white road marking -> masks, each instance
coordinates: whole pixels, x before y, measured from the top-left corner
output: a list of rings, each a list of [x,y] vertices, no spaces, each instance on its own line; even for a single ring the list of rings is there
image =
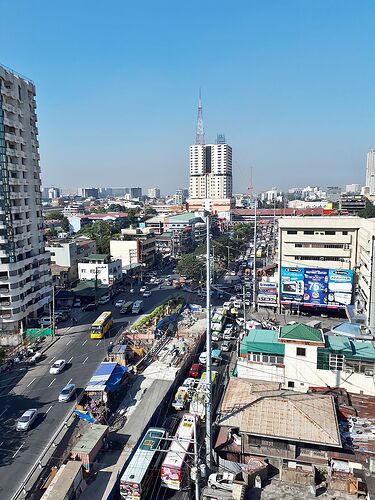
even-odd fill
[[[99,340],[99,342],[95,345],[98,346],[99,346],[99,345],[102,341],[103,340]]]
[[[0,447],[3,445],[4,441],[3,440],[0,444]]]
[[[16,458],[15,457],[17,454],[21,449],[24,445],[24,443],[22,444],[21,445],[13,455],[12,458]]]
[[[69,364],[72,360],[73,358],[73,355],[68,361]]]
[[[54,382],[56,379],[57,378],[53,379],[49,385],[48,386],[48,387],[52,387],[51,386]]]
[[[31,380],[27,386],[28,388],[36,379],[35,377],[32,381]]]
[[[65,344],[68,345],[71,343],[71,340],[67,340],[69,341]]]
[[[83,346],[87,343],[87,339],[82,343],[82,347]]]
[[[56,357],[55,355],[50,361],[52,363]]]
[[[72,380],[72,377],[68,382],[67,384],[70,384]]]
[[[84,361],[83,360],[82,364],[86,364],[85,363],[88,359],[88,357],[86,357]]]
[[[0,418],[9,408],[8,406],[7,409],[6,407],[0,415]]]
[[[48,414],[48,413],[53,407],[53,405],[52,405],[46,410],[46,414]]]

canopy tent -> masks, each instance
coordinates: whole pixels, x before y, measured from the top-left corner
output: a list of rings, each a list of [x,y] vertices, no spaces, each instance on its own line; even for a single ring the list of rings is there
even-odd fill
[[[128,371],[127,367],[122,366],[115,362],[102,362],[98,367],[85,389],[86,392],[101,392],[105,391],[110,392],[114,392],[122,381],[124,374]]]

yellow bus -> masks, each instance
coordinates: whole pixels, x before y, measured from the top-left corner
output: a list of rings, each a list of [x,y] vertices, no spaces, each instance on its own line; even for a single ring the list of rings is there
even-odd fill
[[[112,312],[105,311],[101,313],[101,314],[95,321],[91,326],[90,335],[91,339],[102,339],[112,326],[113,322]]]

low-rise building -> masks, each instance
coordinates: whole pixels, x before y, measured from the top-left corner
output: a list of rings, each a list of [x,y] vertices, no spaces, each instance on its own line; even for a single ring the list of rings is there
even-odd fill
[[[67,215],[71,231],[75,233],[82,229],[87,225],[100,221],[111,222],[115,222],[120,229],[126,226],[128,214],[125,212],[106,212],[108,213],[75,214]]]
[[[361,340],[350,338],[340,335],[322,334],[321,330],[301,324],[294,324],[280,328],[278,332],[271,330],[253,330],[241,341],[240,354],[237,363],[236,372],[239,378],[266,380],[280,383],[282,387],[304,392],[315,386],[338,387],[345,389],[353,393],[363,393],[368,395],[375,396],[375,348],[372,340]]]
[[[342,194],[340,198],[340,211],[352,215],[357,215],[360,211],[365,209],[368,200],[365,196],[352,194]]]
[[[115,240],[111,240],[110,245],[110,251],[112,256],[122,261],[122,265],[125,266],[132,264],[141,264],[149,268],[153,266],[155,261],[156,247],[156,236],[153,231],[148,229],[134,228],[124,229],[121,232],[121,239]]]
[[[85,260],[85,262],[78,263],[78,273],[80,281],[92,280],[96,280],[96,279],[105,285],[112,285],[121,280],[122,278],[122,264],[120,259],[111,260],[111,256],[104,254],[90,254]]]

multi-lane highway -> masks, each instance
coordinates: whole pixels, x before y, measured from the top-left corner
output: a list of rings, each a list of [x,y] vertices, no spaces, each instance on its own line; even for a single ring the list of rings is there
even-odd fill
[[[93,312],[72,311],[79,321],[78,325],[61,329],[58,340],[47,350],[43,359],[35,366],[22,371],[16,369],[8,374],[0,375],[0,494],[0,498],[5,500],[10,499],[36,461],[72,408],[74,401],[67,403],[58,403],[58,396],[62,388],[70,381],[76,384],[78,391],[82,391],[98,365],[105,357],[110,339],[94,340],[89,339],[89,327],[102,310],[113,310],[115,322],[111,332],[112,339],[126,322],[134,322],[138,316],[121,316],[118,310],[110,303]],[[155,288],[149,298],[144,299],[145,305],[143,313],[150,311],[171,295],[184,293],[183,290],[174,290],[170,287],[163,287],[163,289]],[[15,430],[16,421],[24,411],[33,408],[38,409],[38,418],[32,427],[28,432],[20,433]],[[57,375],[51,375],[48,370],[56,359],[65,359],[68,364],[65,370]],[[117,297],[132,300],[141,295],[122,294]]]

